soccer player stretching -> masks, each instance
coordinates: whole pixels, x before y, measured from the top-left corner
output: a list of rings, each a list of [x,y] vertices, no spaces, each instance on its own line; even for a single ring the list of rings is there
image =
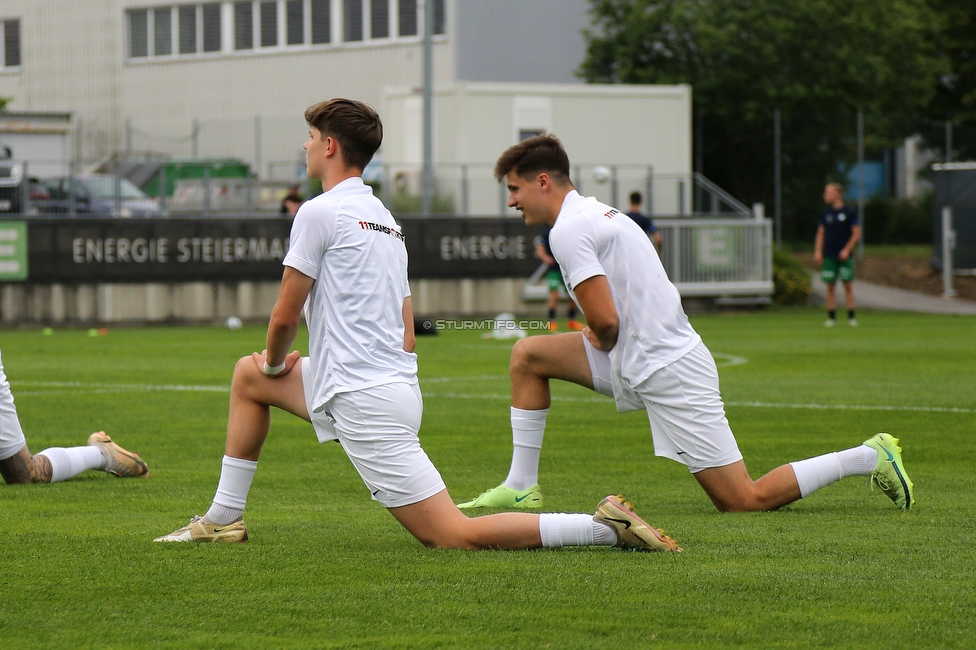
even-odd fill
[[[279,407],[311,422],[320,441],[338,440],[372,495],[417,539],[429,547],[472,549],[514,549],[576,545],[614,545],[642,550],[678,550],[675,542],[640,519],[621,497],[608,497],[599,504],[596,515],[507,513],[475,518],[466,517],[453,503],[439,474],[420,445],[418,434],[423,409],[418,381],[404,236],[389,212],[362,181],[362,171],[382,142],[382,125],[377,114],[367,105],[344,98],[312,105],[304,115],[310,128],[305,147],[308,176],[321,180],[324,194],[304,202],[295,217],[279,295],[269,323],[266,350],[240,359],[233,375],[225,454],[218,486],[210,510],[184,527],[155,541],[240,542],[249,536],[243,517],[246,499],[269,428],[269,406]],[[288,352],[298,330],[303,308],[309,329],[309,356],[301,359],[297,351]]]
[[[527,338],[516,343],[511,355],[513,461],[506,481],[460,507],[538,508],[543,504],[538,482],[538,464],[550,400],[549,379],[565,379],[614,398],[619,411],[644,409],[648,413],[655,453],[685,464],[720,511],[774,510],[847,476],[869,475],[900,509],[909,509],[914,502],[913,485],[904,469],[896,439],[883,432],[854,448],[780,466],[756,480],[751,480],[725,415],[714,359],[684,314],[677,290],[669,280],[654,247],[636,223],[616,209],[577,193],[569,178],[569,159],[559,140],[549,134],[525,140],[505,151],[496,164],[495,177],[506,181],[510,194],[508,205],[521,211],[527,226],[551,225],[550,244],[570,293],[585,315],[587,325],[582,332]]]

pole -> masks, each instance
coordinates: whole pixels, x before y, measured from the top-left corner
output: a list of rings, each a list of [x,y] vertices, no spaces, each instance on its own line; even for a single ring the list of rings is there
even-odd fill
[[[782,173],[781,162],[782,158],[781,141],[781,114],[780,109],[776,108],[774,112],[774,200],[775,240],[777,245],[782,244]]]
[[[858,188],[858,216],[860,221],[862,234],[858,244],[858,256],[862,261],[864,257],[864,237],[865,229],[864,206],[864,194],[865,192],[864,183],[864,118],[863,111],[857,111],[857,145],[858,167],[858,176],[857,180]]]
[[[432,131],[432,106],[433,60],[432,42],[434,14],[433,0],[423,0],[423,21],[424,25],[423,48],[423,157],[421,211],[423,215],[430,215],[431,211],[434,193]]]
[[[953,253],[955,246],[955,233],[952,228],[952,206],[944,206],[942,209],[942,264],[943,286],[943,298],[948,299],[955,297],[956,293],[953,287],[954,266],[953,265]]]
[[[953,132],[952,122],[949,120],[945,120],[945,151],[944,153],[945,163],[952,162]]]
[[[260,115],[256,115],[254,119],[255,170],[254,168],[255,174],[260,175],[263,162],[262,159],[262,123]]]

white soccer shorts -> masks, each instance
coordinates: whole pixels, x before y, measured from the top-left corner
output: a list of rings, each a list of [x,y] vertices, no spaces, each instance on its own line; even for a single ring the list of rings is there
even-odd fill
[[[398,382],[335,395],[328,403],[325,411],[313,414],[306,387],[306,402],[318,439],[323,442],[337,438],[374,499],[387,508],[401,507],[422,501],[447,488],[440,475],[421,446],[418,434],[423,412],[423,403],[419,385]],[[309,364],[302,358],[304,384],[307,388],[311,383],[304,371]]]
[[[655,372],[643,382],[632,389],[634,395],[623,395],[623,401],[629,401],[636,395],[642,400],[648,415],[656,455],[674,460],[687,466],[692,474],[706,469],[725,466],[741,460],[742,456],[728,422],[719,390],[718,372],[713,358],[704,343],[700,343],[683,357]],[[611,381],[612,373],[609,353],[595,348],[584,338],[595,390],[604,395],[614,397]]]
[[[2,359],[0,359],[0,461],[13,456],[26,446],[26,440],[18,418],[9,384],[3,370]]]

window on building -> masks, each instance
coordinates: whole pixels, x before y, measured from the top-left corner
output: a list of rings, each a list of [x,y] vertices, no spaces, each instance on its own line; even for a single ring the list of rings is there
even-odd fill
[[[172,54],[172,10],[170,7],[156,8],[152,13],[153,25],[153,39],[154,43],[153,52],[154,56],[168,56]]]
[[[178,11],[179,39],[179,54],[191,54],[197,52],[197,7],[194,5],[180,5]]]
[[[347,42],[363,41],[363,0],[343,0],[343,40]]]
[[[445,24],[446,20],[445,7],[445,0],[433,0],[434,4],[434,11],[433,34],[441,35],[445,33]]]
[[[304,44],[304,0],[287,0],[286,5],[286,43],[289,45],[299,45]]]
[[[370,37],[374,39],[383,38],[387,38],[390,36],[389,23],[389,0],[370,0]]]
[[[263,47],[273,47],[278,45],[278,28],[277,1],[264,1],[260,3],[260,45]]]
[[[140,10],[133,10],[129,12],[129,58],[135,58],[144,57],[148,56],[148,11],[144,9]]]
[[[418,33],[418,11],[417,0],[398,0],[399,36],[416,36]]]
[[[219,52],[221,49],[221,4],[217,2],[202,5],[203,34],[203,52]]]
[[[253,49],[254,44],[253,33],[253,3],[249,0],[234,3],[234,18],[235,50],[248,50]]]
[[[311,0],[311,40],[312,44],[323,44],[331,42],[331,5],[330,0]]]
[[[3,29],[0,33],[0,38],[2,38],[2,48],[3,59],[0,63],[4,68],[20,67],[21,63],[20,19],[9,19],[1,21]]]
[[[336,10],[342,42],[418,37],[423,24],[422,3],[418,0],[222,0],[190,4],[179,4],[126,10],[127,56],[131,59],[219,53],[224,50],[224,5],[227,5],[228,17],[233,23],[227,30],[235,51],[245,51],[257,48],[299,47],[332,43],[332,11]],[[3,56],[2,67],[20,66],[20,43],[19,20],[0,20],[0,52]],[[434,13],[433,30],[436,35],[445,33],[445,0],[428,0]]]

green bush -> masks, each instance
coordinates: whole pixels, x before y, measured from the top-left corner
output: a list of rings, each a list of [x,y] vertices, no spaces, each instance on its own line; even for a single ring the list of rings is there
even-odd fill
[[[396,216],[403,215],[414,215],[421,214],[422,199],[421,195],[411,194],[405,191],[395,191],[390,200],[389,210]],[[431,214],[456,214],[454,196],[437,193],[432,197],[431,208]]]
[[[866,203],[862,220],[866,244],[912,244],[931,243],[932,236],[931,193],[919,200],[909,199],[875,198]]]
[[[799,259],[782,249],[775,248],[773,255],[773,271],[774,291],[773,298],[775,302],[785,305],[797,305],[807,303],[812,293],[811,282],[809,272]]]

